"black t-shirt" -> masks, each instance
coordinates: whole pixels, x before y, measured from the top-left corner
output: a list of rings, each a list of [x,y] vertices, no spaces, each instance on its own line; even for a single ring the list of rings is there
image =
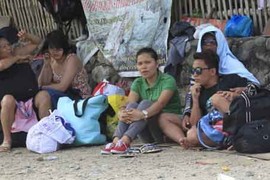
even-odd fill
[[[228,75],[224,75],[220,77],[218,84],[215,85],[207,89],[202,88],[201,93],[199,99],[199,104],[202,111],[203,116],[204,115],[208,113],[207,110],[207,100],[218,91],[226,91],[230,90],[230,88],[242,87],[246,87],[247,85],[247,79],[245,78],[243,78],[236,74],[230,74]]]
[[[2,99],[4,95],[9,94],[14,96],[17,101],[25,101],[35,96],[39,89],[36,77],[29,63],[23,63],[19,64],[13,64],[12,66],[5,70],[0,72],[0,99]]]

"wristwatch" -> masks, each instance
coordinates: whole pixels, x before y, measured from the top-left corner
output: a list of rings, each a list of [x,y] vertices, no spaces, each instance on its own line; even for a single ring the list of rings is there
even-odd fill
[[[142,110],[142,112],[144,115],[144,119],[145,121],[148,117],[148,112],[146,110]]]

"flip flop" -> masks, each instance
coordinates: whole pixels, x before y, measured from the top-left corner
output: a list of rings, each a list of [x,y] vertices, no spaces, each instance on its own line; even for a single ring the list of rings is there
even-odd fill
[[[150,149],[146,151],[141,152],[144,154],[153,153],[161,152],[163,150],[159,148],[154,148],[156,149]]]
[[[0,146],[0,153],[3,152],[10,152],[11,150],[11,145],[7,143],[2,143]]]
[[[146,144],[144,145],[141,147],[140,146],[140,150],[142,154],[153,153],[161,152],[163,150],[156,145],[154,144]]]
[[[139,147],[130,147],[127,152],[128,153],[134,154],[138,154],[142,152],[141,151]]]

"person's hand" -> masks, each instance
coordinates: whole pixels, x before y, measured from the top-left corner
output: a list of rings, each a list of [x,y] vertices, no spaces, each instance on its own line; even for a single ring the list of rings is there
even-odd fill
[[[132,123],[133,122],[129,119],[129,115],[127,114],[127,110],[123,109],[118,112],[118,117],[119,121],[120,121],[124,122],[128,124]]]
[[[44,63],[46,64],[50,64],[51,62],[51,58],[49,53],[45,53],[44,56]]]
[[[27,40],[27,34],[25,30],[20,30],[17,34],[18,38],[19,36],[20,41],[23,41]]]
[[[141,110],[135,109],[129,109],[131,110],[127,110],[127,115],[128,113],[129,118],[132,122],[144,119],[144,115]]]
[[[182,127],[183,131],[188,131],[191,127],[190,120],[189,122],[190,118],[188,115],[184,115],[183,119],[182,120]]]
[[[191,86],[190,91],[191,89],[192,98],[194,99],[198,99],[200,95],[201,87],[202,86],[198,83],[195,83],[195,84]]]
[[[230,91],[233,92],[240,94],[242,94],[240,93],[246,89],[246,87],[237,87],[235,88],[230,88]]]
[[[230,102],[232,102],[232,101],[235,97],[239,96],[239,94],[235,92],[227,91],[218,91],[217,93],[219,94]]]

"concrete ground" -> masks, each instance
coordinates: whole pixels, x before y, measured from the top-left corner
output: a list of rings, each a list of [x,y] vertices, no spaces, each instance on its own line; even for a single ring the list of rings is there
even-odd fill
[[[260,155],[263,157],[249,157],[237,154],[236,152],[220,151],[215,151],[185,150],[176,145],[161,146],[163,151],[157,153],[147,154],[138,154],[133,157],[124,157],[117,155],[100,155],[100,150],[103,146],[85,147],[73,148],[59,151],[49,154],[40,155],[29,151],[25,148],[15,148],[9,153],[1,153],[0,158],[0,180],[20,180],[24,179],[31,180],[46,180],[50,179],[67,180],[82,180],[86,179],[103,180],[124,180],[128,179],[135,180],[157,180],[155,179],[166,180],[174,179],[181,180],[213,180],[211,179],[230,180],[227,176],[240,180],[269,180],[270,154]],[[226,179],[223,175],[227,175]],[[260,159],[264,158],[268,160]]]

